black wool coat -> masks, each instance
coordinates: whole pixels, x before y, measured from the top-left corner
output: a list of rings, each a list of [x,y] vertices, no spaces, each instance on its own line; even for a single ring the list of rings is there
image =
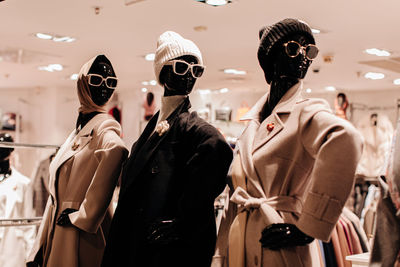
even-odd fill
[[[232,150],[218,130],[199,117],[196,112],[189,112],[190,102],[188,98],[167,118],[170,129],[161,136],[156,132],[153,133],[159,112],[151,119],[139,139],[133,146],[129,157],[123,169],[119,199],[108,238],[102,266],[155,266],[190,266],[209,267],[216,242],[216,230],[214,208],[214,200],[222,191],[226,184],[226,175],[232,159]],[[177,239],[159,244],[150,243],[147,239],[154,223],[163,220],[173,220],[178,223],[170,230]]]

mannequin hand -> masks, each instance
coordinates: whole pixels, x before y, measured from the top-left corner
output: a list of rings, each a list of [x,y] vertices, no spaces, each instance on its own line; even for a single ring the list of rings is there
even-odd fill
[[[68,214],[72,213],[76,211],[77,210],[73,209],[67,208],[69,209],[66,209],[62,212],[57,220],[57,225],[64,226],[68,226],[72,225],[72,224],[69,218]]]
[[[169,220],[163,220],[157,221],[150,225],[147,240],[150,244],[155,244],[166,245],[180,240],[181,238],[178,230],[179,228],[179,221],[176,219],[173,219]]]
[[[310,243],[315,239],[300,231],[295,225],[291,224],[281,223],[276,224],[272,224],[266,227],[262,232],[262,236],[260,240],[262,247],[267,248],[272,250],[276,250],[281,249],[286,247],[299,246],[305,245]]]

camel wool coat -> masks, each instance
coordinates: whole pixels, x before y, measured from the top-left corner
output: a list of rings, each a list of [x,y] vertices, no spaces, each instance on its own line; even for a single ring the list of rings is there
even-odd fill
[[[243,119],[250,121],[237,143],[237,149],[230,170],[232,178],[232,195],[219,229],[217,244],[212,266],[242,266],[251,267],[264,266],[285,267],[302,266],[311,267],[320,265],[318,248],[315,241],[308,245],[287,248],[275,251],[262,248],[260,241],[262,229],[273,223],[287,223],[294,224],[304,233],[317,239],[328,241],[353,186],[356,167],[362,151],[362,138],[350,123],[333,115],[327,102],[321,99],[301,99],[301,82],[291,88],[283,97],[270,115],[263,122],[259,122],[258,115],[269,95],[264,95]]]
[[[123,161],[127,158],[128,151],[120,137],[121,127],[109,114],[100,113],[90,120],[78,133],[74,130],[58,151],[50,166],[50,177],[49,188],[50,194],[42,221],[31,253],[27,262],[37,262],[40,266],[57,267],[93,267],[100,266],[101,260],[105,246],[105,236],[108,229],[106,223],[111,221],[111,214],[108,209],[120,172]],[[73,226],[62,226],[55,224],[59,216],[66,208],[77,209],[68,215]]]

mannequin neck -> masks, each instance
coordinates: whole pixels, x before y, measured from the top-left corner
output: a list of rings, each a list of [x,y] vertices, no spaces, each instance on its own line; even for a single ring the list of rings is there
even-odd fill
[[[282,98],[286,93],[291,88],[300,81],[300,79],[292,77],[286,76],[282,76],[280,77],[271,81],[270,92],[269,92],[267,100],[259,114],[259,121],[261,122],[271,114],[273,110]]]
[[[7,158],[7,160],[4,160],[0,161],[0,181],[1,181],[10,176],[12,172],[11,165],[10,167],[10,162]]]
[[[84,114],[81,112],[79,112],[79,114],[76,125],[76,129],[79,130],[83,128],[92,118],[102,112],[95,111],[90,113]]]

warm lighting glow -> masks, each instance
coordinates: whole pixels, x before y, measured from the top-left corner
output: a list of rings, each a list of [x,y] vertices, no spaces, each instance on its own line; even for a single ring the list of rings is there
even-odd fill
[[[148,91],[148,89],[147,88],[143,88],[140,90],[144,93]]]
[[[314,34],[319,34],[321,31],[317,29],[314,29],[313,27],[312,32]]]
[[[226,0],[206,0],[206,3],[210,5],[217,6],[225,5],[229,2]]]
[[[392,82],[396,85],[400,85],[400,77],[399,79],[396,79]]]
[[[224,73],[227,74],[240,75],[244,75],[248,72],[242,70],[230,69],[224,69]]]
[[[36,37],[41,39],[50,40],[54,37],[53,36],[48,34],[40,33],[36,33]]]
[[[306,91],[307,93],[311,93],[312,91],[312,89],[311,88],[307,88]]]
[[[197,91],[201,94],[210,94],[211,92],[211,90],[207,89],[200,89]]]
[[[324,90],[329,91],[334,91],[337,89],[333,86],[328,86],[324,88],[326,89]]]
[[[383,50],[375,48],[370,48],[372,49],[366,49],[365,52],[372,55],[381,56],[390,56],[391,54],[391,53],[385,50]]]
[[[63,70],[63,66],[59,64],[50,64],[47,66],[41,66],[37,68],[40,70],[48,71],[50,72],[59,71]]]
[[[71,80],[77,80],[78,78],[78,74],[72,74],[70,77]]]
[[[365,78],[375,80],[382,79],[386,76],[382,73],[379,73],[369,72],[364,75]]]
[[[154,53],[150,53],[145,56],[145,60],[150,61],[154,61],[155,57],[155,54]]]
[[[221,93],[225,93],[229,92],[229,89],[227,88],[223,88],[218,91]]]

